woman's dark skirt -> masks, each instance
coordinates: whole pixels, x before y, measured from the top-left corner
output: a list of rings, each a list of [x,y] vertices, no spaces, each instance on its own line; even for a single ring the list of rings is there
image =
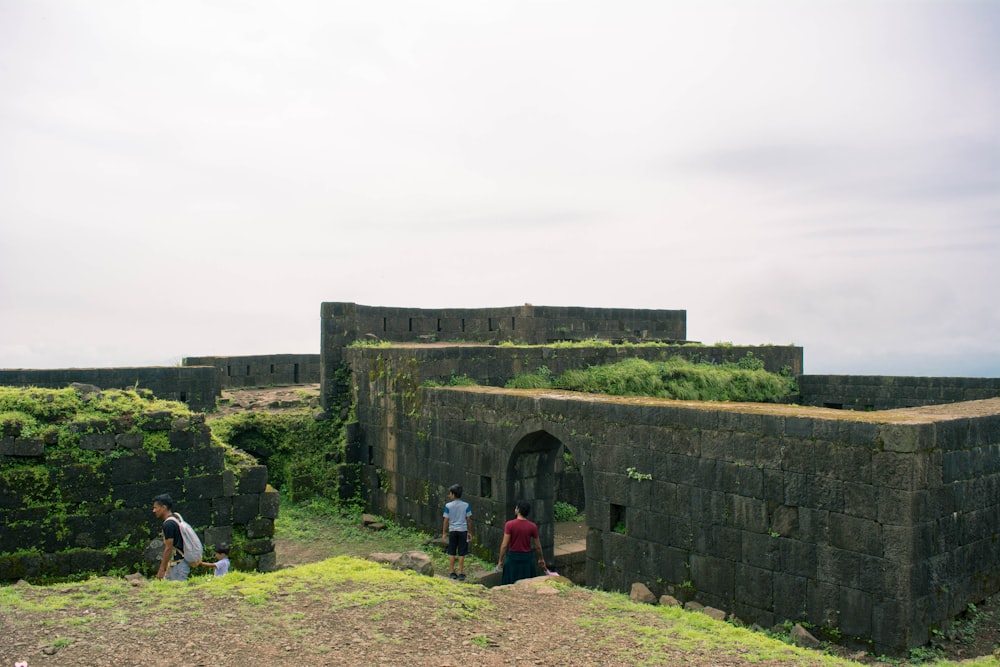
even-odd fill
[[[519,580],[530,578],[537,576],[535,559],[536,555],[534,552],[508,552],[506,556],[502,574],[502,584],[505,585],[514,583]]]

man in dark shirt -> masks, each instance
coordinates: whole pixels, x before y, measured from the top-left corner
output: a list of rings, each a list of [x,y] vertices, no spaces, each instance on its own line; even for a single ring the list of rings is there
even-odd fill
[[[152,510],[155,516],[162,521],[162,529],[164,548],[156,578],[177,581],[186,581],[190,572],[190,567],[183,557],[184,544],[178,521],[169,519],[173,516],[172,510],[173,502],[170,494],[161,494],[153,498]]]

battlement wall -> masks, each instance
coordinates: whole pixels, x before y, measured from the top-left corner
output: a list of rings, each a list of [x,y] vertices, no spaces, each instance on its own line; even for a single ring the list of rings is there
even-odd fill
[[[910,376],[832,375],[803,375],[799,381],[802,405],[806,405],[839,409],[875,411],[953,403],[1000,397],[1000,378],[926,377]]]
[[[307,384],[315,384],[320,382],[320,354],[292,354],[186,357],[183,361],[184,367],[199,366],[212,366],[216,371],[216,381],[220,389]]]
[[[60,389],[74,383],[90,384],[103,389],[147,389],[153,392],[158,398],[186,403],[194,411],[211,411],[215,409],[216,398],[220,395],[216,369],[208,367],[188,366],[166,367],[75,368],[63,369],[0,369],[0,386],[33,387]]]

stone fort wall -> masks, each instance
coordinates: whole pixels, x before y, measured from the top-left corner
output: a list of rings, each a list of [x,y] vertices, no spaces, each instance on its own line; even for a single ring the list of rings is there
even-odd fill
[[[448,485],[461,482],[478,521],[478,550],[495,557],[513,501],[522,496],[532,501],[547,555],[552,553],[555,456],[562,446],[572,453],[583,472],[588,527],[587,584],[621,592],[639,580],[656,592],[690,597],[766,626],[785,620],[804,621],[851,636],[870,638],[877,650],[899,650],[927,643],[930,631],[1000,587],[1000,545],[994,539],[1000,487],[1000,399],[901,411],[855,412],[780,405],[695,403],[481,387],[467,388],[422,388],[423,377],[482,367],[491,379],[503,375],[497,356],[506,349],[506,367],[513,367],[517,347],[488,352],[475,347],[453,349],[450,368],[443,350],[423,348],[353,348],[345,352],[357,387],[358,424],[353,430],[350,452],[363,466],[371,508],[405,523],[436,531]],[[529,369],[539,360],[518,360]]]
[[[800,379],[801,404],[807,405],[854,410],[885,410],[943,404],[986,399],[1000,396],[1000,378],[924,377],[915,376],[803,375]]]
[[[194,411],[210,411],[215,409],[215,402],[220,393],[215,370],[207,367],[133,367],[127,368],[15,369],[0,369],[0,386],[34,387],[60,389],[74,383],[92,384],[102,389],[149,389],[160,399],[184,402]]]
[[[183,360],[184,367],[203,366],[212,366],[216,372],[216,383],[220,389],[307,384],[316,384],[320,382],[320,354],[288,354],[229,356],[209,356],[187,357]]]
[[[237,533],[243,538],[231,555],[236,568],[271,572],[276,566],[273,535],[279,504],[278,492],[267,485],[267,467],[255,466],[238,473],[225,469],[223,448],[213,445],[203,414],[177,418],[166,411],[148,415],[142,432],[119,432],[112,423],[81,436],[79,448],[95,454],[84,464],[40,438],[0,437],[0,582],[47,577],[64,577],[81,572],[104,572],[114,569],[134,571],[137,565],[151,575],[162,554],[162,542],[150,541],[160,534],[160,526],[150,511],[153,496],[168,492],[175,501],[175,508],[196,530],[208,549],[220,543],[232,544]],[[169,448],[150,450],[142,446],[147,435],[159,435]]]
[[[536,306],[529,304],[514,307],[433,309],[380,307],[343,302],[324,302],[321,306],[321,371],[323,388],[321,400],[325,409],[339,408],[349,401],[350,382],[346,375],[344,350],[355,341],[431,342],[442,341],[478,343],[510,342],[537,345],[558,341],[586,339],[678,342],[686,340],[686,310],[659,310]]]

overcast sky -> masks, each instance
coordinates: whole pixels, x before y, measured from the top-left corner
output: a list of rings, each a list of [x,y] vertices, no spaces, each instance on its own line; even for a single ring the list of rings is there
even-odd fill
[[[38,368],[172,364],[186,356],[319,352],[321,302],[347,301],[376,306],[475,307],[534,305],[685,309],[692,341],[802,345],[807,373],[1000,376],[1000,2],[895,0],[492,2],[0,0],[0,368]]]

